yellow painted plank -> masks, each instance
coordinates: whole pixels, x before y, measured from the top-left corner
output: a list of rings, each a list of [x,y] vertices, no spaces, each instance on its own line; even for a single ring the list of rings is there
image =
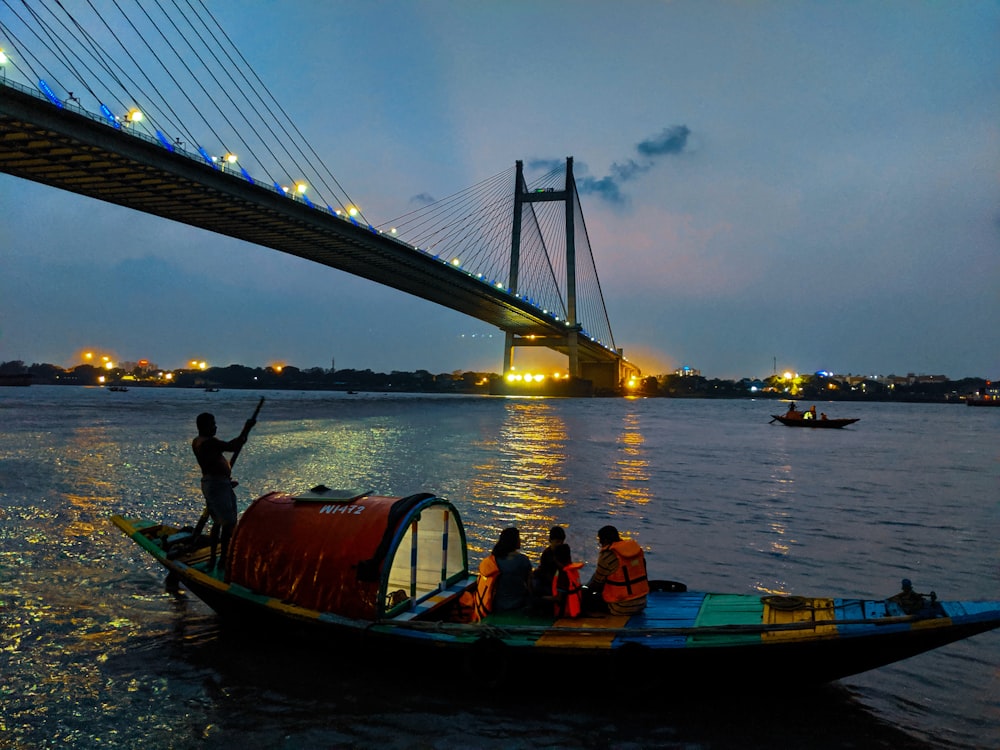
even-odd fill
[[[617,629],[624,628],[630,617],[624,616],[607,615],[600,617],[564,618],[556,621],[554,627],[568,629],[555,632],[545,633],[536,641],[536,645],[541,646],[568,648],[610,648],[617,634]],[[588,629],[588,632],[572,633],[571,629]],[[593,632],[593,629],[608,629],[612,632]]]
[[[786,608],[779,605],[774,607],[765,599],[763,622],[768,625],[784,625],[796,623],[813,623],[815,627],[768,632],[763,633],[763,640],[788,640],[821,637],[833,637],[837,635],[835,619],[834,600],[826,598],[801,598],[801,606],[794,608]],[[776,603],[788,601],[782,598],[777,598]]]

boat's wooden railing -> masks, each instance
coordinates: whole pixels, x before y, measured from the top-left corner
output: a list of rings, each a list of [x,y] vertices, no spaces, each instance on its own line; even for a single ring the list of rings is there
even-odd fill
[[[411,608],[391,618],[392,622],[408,622],[420,619],[426,616],[460,596],[470,587],[469,579],[464,579],[439,589],[417,600],[412,601]]]

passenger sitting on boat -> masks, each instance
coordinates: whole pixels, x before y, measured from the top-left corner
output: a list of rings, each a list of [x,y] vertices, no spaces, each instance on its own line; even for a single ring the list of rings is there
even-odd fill
[[[810,409],[803,414],[803,419],[816,419],[816,408],[814,404]]]
[[[551,591],[554,604],[554,615],[559,618],[572,618],[579,617],[582,611],[582,589],[579,572],[583,564],[573,562],[569,545],[565,544],[559,544],[553,548],[553,557],[557,566],[557,574],[553,577]]]
[[[532,576],[532,594],[536,597],[546,597],[550,595],[552,586],[552,580],[558,570],[558,566],[553,556],[554,549],[565,542],[566,537],[565,530],[559,525],[551,527],[549,534],[549,543],[541,554],[538,566],[534,570]]]
[[[618,615],[632,615],[645,609],[649,588],[644,554],[641,547],[633,539],[622,540],[617,529],[609,525],[601,528],[598,533],[600,549],[596,570],[587,585],[588,589],[595,593],[586,598],[588,607],[606,611]]]
[[[826,414],[827,413],[821,413],[820,418],[822,420],[827,420],[828,418]]]
[[[516,527],[510,527],[503,530],[491,554],[499,573],[492,577],[492,604],[490,612],[498,612],[511,611],[524,609],[529,604],[529,582],[532,571],[532,565],[528,557],[519,551],[521,546],[519,531]]]
[[[202,472],[201,487],[213,525],[211,533],[211,553],[209,569],[214,569],[216,562],[216,543],[220,542],[221,560],[225,563],[228,545],[237,521],[237,505],[230,461],[222,454],[236,451],[246,443],[248,435],[255,423],[254,419],[247,420],[240,435],[230,441],[223,441],[216,437],[217,427],[214,415],[210,413],[202,413],[195,419],[199,435],[192,440],[192,448]]]

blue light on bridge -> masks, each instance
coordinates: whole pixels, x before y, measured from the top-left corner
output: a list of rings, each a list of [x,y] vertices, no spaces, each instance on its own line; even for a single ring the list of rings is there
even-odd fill
[[[106,105],[102,103],[100,106],[101,112],[112,126],[118,129],[121,129],[121,124],[120,122]]]
[[[169,142],[165,135],[160,131],[156,129],[156,135],[160,142],[168,151],[173,152],[175,151],[173,144]]]
[[[242,175],[250,184],[255,184],[254,180],[244,167],[241,166],[240,169]]]
[[[218,165],[206,151],[204,148],[199,146],[198,149],[199,152],[202,156],[206,163],[216,169],[219,169]]]
[[[44,80],[39,80],[39,87],[51,103],[62,109],[63,104],[54,93]]]

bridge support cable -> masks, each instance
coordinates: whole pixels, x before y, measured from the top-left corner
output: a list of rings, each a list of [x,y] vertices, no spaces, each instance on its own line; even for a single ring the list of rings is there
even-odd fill
[[[314,201],[334,212],[334,205],[346,213],[352,208],[365,224],[364,215],[339,183],[201,0],[132,0],[126,4],[116,0],[98,9],[93,2],[77,3],[1,0],[11,13],[0,25],[5,37],[15,41],[15,48],[6,50],[16,72],[25,62],[24,83],[33,87],[48,79],[57,101],[72,103],[82,111],[103,112],[105,121],[120,131],[155,139],[166,148],[223,169],[234,170],[252,182],[273,185],[276,190],[311,205]],[[141,112],[142,121],[124,117],[125,110]],[[293,188],[307,185],[313,200]],[[222,160],[237,155],[239,166]],[[120,58],[129,61],[124,66],[115,61]]]

